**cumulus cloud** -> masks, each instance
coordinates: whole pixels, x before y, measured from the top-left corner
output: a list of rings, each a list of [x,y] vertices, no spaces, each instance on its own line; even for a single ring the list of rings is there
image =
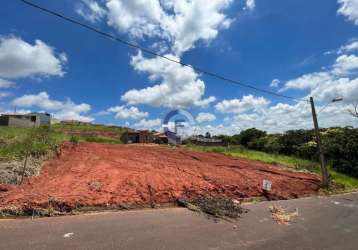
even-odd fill
[[[202,112],[201,113],[200,112],[196,118],[196,121],[199,123],[210,122],[215,120],[216,118],[216,116],[214,114]]]
[[[220,30],[229,28],[233,20],[225,12],[234,0],[213,0],[209,1],[203,0],[134,0],[130,1],[122,0],[108,0],[101,2],[97,1],[96,7],[88,8],[96,0],[88,0],[81,4],[97,17],[95,9],[105,10],[105,17],[108,25],[114,28],[119,32],[129,34],[132,39],[147,39],[150,47],[179,62],[183,53],[195,47],[199,42],[208,43],[217,37]],[[205,84],[193,70],[158,58],[144,58],[141,53],[131,58],[131,64],[137,72],[149,73],[149,79],[156,84],[142,89],[131,89],[122,95],[121,100],[131,105],[144,104],[159,107],[189,107],[193,106],[206,107],[217,99],[212,96],[204,98],[205,90]],[[91,14],[86,15],[91,19],[98,20],[102,18],[102,12],[100,10],[101,16],[97,18],[91,18]],[[154,40],[153,38],[160,38],[160,42]],[[251,0],[250,7],[255,3]],[[84,11],[78,13],[83,16]]]
[[[220,102],[215,105],[216,110],[222,113],[235,113],[237,114],[247,112],[245,111],[251,110],[260,111],[270,103],[271,102],[263,97],[256,97],[252,95],[246,95],[248,96],[243,96],[242,99],[238,99],[224,100]]]
[[[337,58],[335,63],[333,66],[333,74],[338,75],[345,75],[353,73],[358,70],[358,57],[354,55],[342,55]]]
[[[160,128],[162,121],[160,119],[146,120],[148,119],[143,119],[138,122],[132,125],[136,128],[141,129],[146,129],[150,130],[153,129],[157,130]]]
[[[94,0],[81,0],[77,5],[75,11],[76,9],[76,13],[83,17],[86,20],[92,23],[96,23],[98,22],[105,17],[106,13],[106,10],[99,4]]]
[[[337,53],[340,54],[354,52],[358,51],[358,40],[356,39],[351,40],[348,44],[347,44],[343,46],[342,46],[339,48]]]
[[[86,19],[92,22],[100,20],[106,13],[107,19],[107,24],[115,28],[118,32],[125,33],[129,33],[133,38],[154,37],[159,37],[168,41],[171,45],[171,52],[178,55],[194,47],[196,42],[200,40],[208,42],[216,37],[220,29],[227,29],[233,20],[229,18],[223,13],[234,0],[213,0],[209,1],[203,0],[188,0],[184,1],[178,0],[133,0],[129,1],[123,0],[107,0],[103,7],[93,0],[84,0],[81,8],[77,8],[77,12]],[[251,7],[253,3],[249,3]]]
[[[254,127],[267,131],[270,133],[278,133],[293,129],[312,129],[313,125],[311,111],[309,103],[303,102],[293,104],[281,103],[265,106],[261,112],[249,111],[231,116],[229,116],[224,120],[224,124],[216,126],[202,126],[196,130],[204,133],[208,130],[212,135],[225,134],[231,135],[240,133],[242,130]],[[345,126],[356,126],[356,119],[349,115],[347,111],[350,105],[343,103],[338,103],[326,107],[318,116],[320,127]],[[325,103],[316,104],[316,109],[320,110],[324,107]]]
[[[345,16],[356,25],[358,25],[358,0],[338,0],[340,7],[338,10],[338,14]]]
[[[278,91],[280,92],[287,91],[285,90],[292,89],[297,89],[301,90],[308,89],[312,88],[330,80],[331,79],[331,75],[327,72],[316,72],[312,73],[306,74],[295,79],[290,80],[286,82],[285,86],[281,89]]]
[[[148,59],[143,57],[141,53],[136,54],[138,55],[132,57],[131,64],[136,71],[149,74],[149,79],[158,84],[142,89],[133,89],[126,92],[120,99],[131,105],[140,104],[145,104],[158,107],[168,107],[172,108],[176,107],[205,106],[214,101],[215,97],[210,97],[207,99],[202,99],[205,91],[205,85],[203,81],[198,78],[198,76],[193,69],[169,62],[160,58],[156,58]],[[180,59],[172,55],[165,55],[175,60],[179,60]]]
[[[287,81],[284,87],[279,91],[284,91],[290,89],[297,89],[310,91],[307,96],[314,96],[317,101],[327,102],[337,97],[344,97],[344,103],[354,102],[358,100],[358,79],[356,77],[358,70],[358,57],[355,55],[348,55],[344,54],[342,55],[338,55],[333,65],[327,71],[315,72],[301,76],[295,79]],[[349,50],[354,48],[354,46],[342,46],[341,49]]]
[[[62,101],[54,100],[50,99],[50,96],[45,92],[41,92],[37,94],[27,95],[17,98],[12,101],[12,105],[16,107],[28,108],[35,107],[39,108],[45,111],[54,113],[55,117],[62,120],[76,120],[88,122],[95,120],[91,117],[82,115],[91,110],[91,106],[85,103],[79,104],[75,103],[69,99],[64,102]]]
[[[159,24],[162,17],[164,13],[162,9],[158,0],[134,0],[130,1],[122,0],[108,0],[106,4],[108,11],[108,24],[114,27],[120,32],[129,32],[132,36],[137,37],[141,37],[144,35],[150,36],[159,35],[160,28]]]
[[[110,112],[115,113],[115,118],[130,119],[141,119],[146,117],[149,115],[148,112],[144,112],[140,111],[137,107],[131,107],[127,108],[124,106],[115,106],[117,107],[112,107],[107,110]]]
[[[0,77],[5,78],[39,77],[56,76],[62,76],[66,73],[63,70],[63,66],[67,61],[67,57],[64,53],[56,54],[53,48],[40,40],[36,40],[33,45],[25,41],[18,37],[11,36],[7,37],[0,37]]]
[[[316,101],[320,101],[327,102],[335,98],[339,97],[343,97],[343,103],[349,103],[358,101],[358,78],[353,79],[345,78],[333,78],[329,81],[325,82],[325,84],[320,85],[312,89],[310,93],[311,96],[315,96]]]
[[[166,17],[162,19],[161,28],[168,32],[173,41],[173,50],[176,54],[180,54],[194,47],[196,42],[200,40],[207,42],[217,37],[219,29],[225,29],[230,27],[232,20],[225,15],[223,11],[228,8],[233,1],[231,0],[213,0],[209,1],[203,0],[180,1],[172,1],[171,10],[176,14],[172,15],[166,15]]]

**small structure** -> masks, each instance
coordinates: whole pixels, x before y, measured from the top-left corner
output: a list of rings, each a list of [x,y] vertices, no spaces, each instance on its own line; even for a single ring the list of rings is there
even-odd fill
[[[38,127],[42,125],[50,125],[51,121],[51,115],[47,113],[30,113],[28,114],[2,114],[0,117],[0,126],[15,127],[27,128],[30,127]]]
[[[129,129],[129,130],[122,134],[121,139],[122,142],[127,143],[153,143],[154,141],[154,134],[147,130],[133,130]]]
[[[38,126],[47,125],[51,125],[51,115],[49,113],[45,113],[33,112],[35,113],[26,114],[31,116],[34,117],[34,116],[36,117],[36,121],[35,121],[37,128]]]
[[[168,136],[164,133],[163,133],[157,132],[159,133],[154,133],[154,143],[161,144],[168,144]]]

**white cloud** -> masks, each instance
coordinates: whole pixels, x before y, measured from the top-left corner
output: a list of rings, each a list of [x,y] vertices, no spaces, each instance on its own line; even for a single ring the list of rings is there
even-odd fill
[[[358,56],[352,55],[342,55],[337,58],[335,63],[333,66],[333,74],[338,75],[346,75],[352,73],[353,73],[358,70]]]
[[[97,2],[88,0],[76,11],[83,17],[92,22],[99,20],[107,13],[107,23],[121,33],[129,33],[133,38],[154,37],[159,37],[165,40],[171,44],[171,52],[180,55],[184,52],[194,47],[196,42],[200,41],[209,42],[216,37],[220,29],[228,29],[233,19],[228,18],[223,12],[229,7],[233,0],[213,0],[209,1],[203,0],[135,0],[128,1],[124,0],[107,0],[103,7]]]
[[[138,122],[132,125],[136,128],[141,129],[153,129],[157,130],[159,129],[162,122],[160,119],[156,119],[150,120],[143,119]]]
[[[329,73],[325,72],[316,72],[314,73],[306,74],[298,78],[291,80],[287,81],[284,87],[278,91],[281,92],[285,91],[289,89],[301,89],[299,90],[309,89],[321,84],[325,83],[331,79],[331,75]]]
[[[282,132],[293,129],[312,129],[313,125],[310,104],[303,102],[292,104],[280,103],[264,108],[263,112],[258,113],[256,112],[244,113],[236,115],[227,118],[223,127],[212,127],[211,134],[237,134],[242,130],[254,127],[271,133]],[[324,111],[318,114],[318,118],[320,127],[345,126],[356,126],[356,119],[350,116],[347,111],[349,105],[342,103],[334,103],[324,109]],[[316,106],[317,111],[321,110],[325,103]]]
[[[136,107],[131,107],[127,108],[124,106],[115,106],[117,107],[112,107],[108,109],[109,112],[116,113],[115,118],[128,119],[141,119],[146,117],[149,115],[148,112],[146,112],[138,111],[140,110]]]
[[[108,25],[115,27],[119,32],[129,32],[132,36],[137,37],[141,37],[145,35],[149,36],[160,35],[160,26],[159,24],[164,13],[162,9],[158,0],[133,0],[129,1],[123,0],[108,0],[106,4],[108,11]]]
[[[160,106],[173,108],[176,107],[206,106],[215,100],[214,96],[207,99],[202,99],[205,91],[205,85],[203,81],[198,78],[198,76],[193,69],[176,64],[160,58],[156,58],[148,59],[143,57],[141,53],[132,57],[131,63],[135,70],[139,72],[144,72],[149,74],[149,79],[158,84],[142,89],[133,89],[126,92],[120,99],[132,105],[139,104],[145,104],[158,107]],[[165,55],[175,60],[179,60],[180,59],[172,55]]]
[[[339,48],[337,53],[340,54],[353,52],[358,51],[358,40],[356,39],[353,40],[347,44],[343,46],[342,46]]]
[[[99,5],[96,1],[92,0],[81,0],[81,1],[76,7],[76,13],[83,17],[86,20],[92,23],[96,23],[100,21],[101,19],[105,17],[106,13],[106,10]]]
[[[76,104],[69,99],[64,102],[50,99],[50,96],[45,92],[41,92],[36,95],[26,95],[17,98],[12,101],[12,105],[16,107],[21,107],[25,108],[36,107],[49,112],[54,112],[55,117],[62,120],[76,120],[88,122],[95,120],[91,117],[81,115],[90,111],[92,107],[88,104],[83,103],[81,104]]]
[[[15,83],[14,82],[3,79],[0,78],[0,89],[5,89],[10,88],[15,86]]]
[[[201,112],[201,114],[200,112],[196,118],[196,121],[199,123],[210,122],[215,120],[216,118],[216,116],[210,113]]]
[[[255,8],[256,4],[255,5],[255,0],[246,0],[246,5],[245,9],[253,10]]]
[[[246,95],[248,96],[243,96],[242,99],[238,99],[224,100],[220,102],[215,105],[216,110],[222,113],[235,113],[237,114],[245,112],[249,110],[252,110],[259,111],[266,107],[266,106],[271,102],[263,97],[256,97],[252,95]]]
[[[209,97],[204,99],[203,99],[195,101],[194,104],[196,106],[204,108],[209,106],[212,103],[216,101],[216,97],[212,96]]]
[[[339,97],[343,97],[343,101],[336,103],[332,103],[319,114],[319,122],[321,127],[338,126],[358,126],[355,120],[348,114],[347,110],[350,104],[358,101],[358,79],[355,74],[358,67],[357,57],[353,55],[339,55],[334,64],[325,71],[306,74],[293,80],[287,81],[282,91],[290,89],[298,89],[306,91],[306,99],[310,96],[314,97],[316,105],[316,109],[319,110],[333,99]],[[258,126],[263,122],[261,128],[273,131],[284,131],[288,129],[307,128],[312,128],[312,121],[310,110],[308,103],[301,102],[293,105],[280,103],[267,109],[253,125]],[[338,50],[337,55],[342,53],[338,51],[349,51],[354,50],[354,46],[343,46]],[[277,127],[271,127],[266,120],[273,120],[277,122]],[[250,120],[245,123],[250,124]]]
[[[338,14],[346,16],[346,17],[356,25],[358,25],[358,0],[338,0],[339,5],[340,3],[340,7],[338,10]]]
[[[280,80],[278,79],[273,79],[271,83],[270,82],[270,87],[275,88],[277,88],[279,86],[280,82]]]
[[[63,70],[63,65],[67,62],[67,58],[65,54],[56,54],[53,48],[40,40],[36,40],[34,46],[17,37],[9,36],[11,37],[0,37],[0,77],[7,78],[36,77],[58,76],[62,76],[66,73]]]
[[[175,15],[166,15],[166,17],[162,19],[161,28],[168,32],[173,41],[173,51],[178,55],[194,47],[195,43],[200,40],[208,42],[215,38],[216,38],[219,29],[225,29],[229,27],[232,21],[231,19],[227,18],[223,12],[226,8],[228,8],[233,1],[231,0],[213,0],[209,1],[203,0],[193,0],[185,1],[177,0],[172,2],[172,11],[174,11]]]
[[[339,97],[343,97],[343,103],[349,103],[358,101],[358,78],[353,79],[345,78],[333,78],[329,81],[325,82],[325,84],[320,85],[312,89],[310,95],[315,97],[318,101],[328,102],[335,98]]]

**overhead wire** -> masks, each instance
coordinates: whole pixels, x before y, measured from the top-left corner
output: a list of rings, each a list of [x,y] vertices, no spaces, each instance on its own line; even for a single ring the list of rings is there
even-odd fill
[[[81,26],[81,27],[96,33],[112,40],[123,44],[129,47],[140,50],[147,54],[154,56],[159,57],[166,60],[192,69],[198,73],[204,74],[223,81],[228,82],[263,93],[275,96],[292,100],[299,102],[308,102],[308,100],[298,98],[278,93],[268,90],[256,87],[252,85],[223,76],[203,69],[186,63],[182,62],[161,54],[155,52],[147,48],[131,42],[125,40],[121,38],[105,32],[84,23],[80,22],[76,20],[54,11],[41,6],[30,1],[24,0],[18,0],[21,2],[36,9],[37,9],[71,23]]]

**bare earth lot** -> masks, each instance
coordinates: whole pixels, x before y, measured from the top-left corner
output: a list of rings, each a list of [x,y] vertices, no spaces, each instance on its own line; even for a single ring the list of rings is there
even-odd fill
[[[292,172],[276,166],[244,160],[215,153],[194,152],[183,149],[175,149],[154,145],[111,145],[91,143],[81,143],[77,146],[67,143],[63,147],[59,156],[45,163],[40,176],[30,178],[21,186],[0,186],[0,209],[11,206],[21,208],[47,208],[53,200],[68,212],[77,207],[87,206],[134,205],[145,205],[162,204],[175,202],[179,198],[188,198],[199,195],[224,196],[237,199],[251,197],[265,196],[270,199],[282,199],[295,198],[315,194],[319,188],[319,178],[316,174]],[[272,181],[272,190],[269,195],[265,194],[262,189],[263,178]]]

